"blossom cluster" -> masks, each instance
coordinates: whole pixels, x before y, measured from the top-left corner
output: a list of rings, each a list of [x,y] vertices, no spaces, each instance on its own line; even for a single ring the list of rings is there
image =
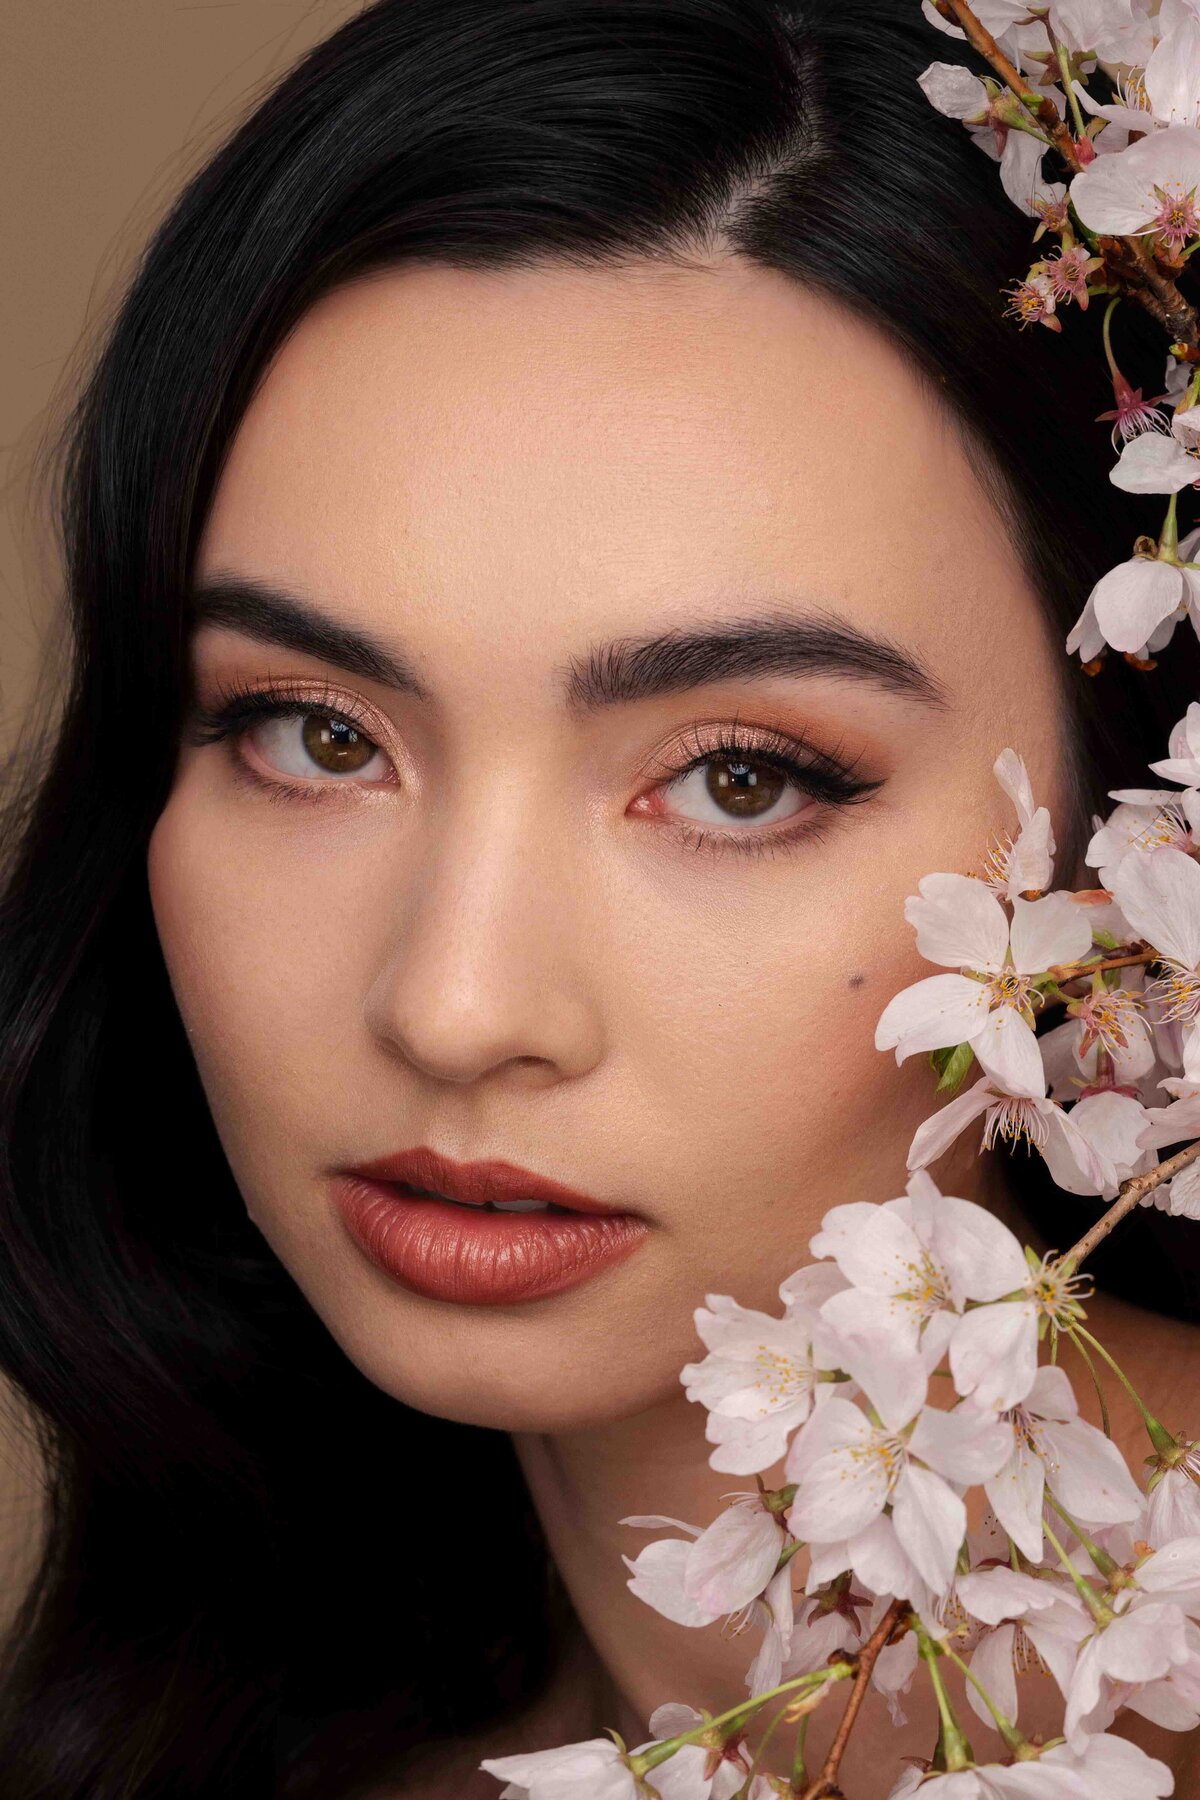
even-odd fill
[[[933,61],[920,81],[938,111],[961,120],[981,148],[998,161],[1000,180],[1009,199],[1038,222],[1033,237],[1058,240],[1009,291],[1009,311],[1022,326],[1038,323],[1060,331],[1062,309],[1106,295],[1102,339],[1114,390],[1112,437],[1121,450],[1109,476],[1116,486],[1133,494],[1170,497],[1157,533],[1137,539],[1129,558],[1101,576],[1065,642],[1092,673],[1109,646],[1143,667],[1164,647],[1185,615],[1200,634],[1200,530],[1179,538],[1178,496],[1200,485],[1200,323],[1186,293],[1189,259],[1200,243],[1200,0],[972,0],[922,0],[929,23],[982,49],[996,74],[979,76],[958,62]],[[1111,312],[1124,299],[1151,310],[1166,330],[1169,353],[1161,392],[1148,397],[1123,374],[1112,348]],[[1046,179],[1044,157],[1056,149],[1063,180]]]
[[[985,1207],[943,1191],[928,1167],[967,1128],[1040,1152],[1059,1188],[1112,1204],[1092,1234],[1139,1202],[1195,1218],[1200,1211],[1200,1073],[1200,703],[1192,703],[1152,772],[1171,786],[1116,791],[1085,852],[1103,887],[1053,890],[1055,834],[1018,754],[1002,750],[993,770],[1016,815],[975,874],[928,874],[904,907],[921,955],[942,970],[897,993],[878,1020],[876,1048],[929,1058],[945,1100],[913,1137],[902,1196],[832,1206],[808,1246],[813,1259],[780,1282],[778,1315],[712,1292],[693,1316],[705,1354],[680,1372],[687,1398],[704,1408],[712,1469],[753,1480],[707,1525],[650,1513],[620,1523],[657,1534],[624,1561],[633,1595],[681,1627],[753,1632],[745,1703],[716,1718],[678,1701],[659,1706],[648,1721],[652,1737],[632,1751],[612,1736],[482,1762],[506,1784],[499,1800],[760,1800],[808,1788],[756,1767],[747,1730],[763,1700],[792,1697],[799,1723],[843,1680],[868,1681],[902,1722],[905,1695],[923,1668],[935,1683],[943,1724],[935,1755],[898,1771],[892,1800],[918,1793],[937,1800],[1156,1800],[1174,1791],[1169,1769],[1109,1729],[1124,1708],[1175,1731],[1200,1725],[1200,1443],[1167,1430],[1135,1394],[1150,1439],[1149,1475],[1139,1482],[1112,1437],[1083,1418],[1063,1351],[1090,1380],[1107,1364],[1133,1389],[1086,1323],[1085,1237],[1067,1254],[1036,1255]],[[1033,1660],[1061,1690],[1062,1733],[1048,1741],[1021,1733],[1018,1673]],[[976,1761],[937,1671],[946,1662],[964,1674],[968,1704],[998,1742]]]

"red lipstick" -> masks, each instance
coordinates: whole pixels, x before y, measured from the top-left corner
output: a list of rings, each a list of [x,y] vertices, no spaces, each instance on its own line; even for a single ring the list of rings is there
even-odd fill
[[[459,1164],[424,1146],[348,1169],[334,1180],[334,1198],[350,1236],[374,1265],[404,1287],[428,1297],[468,1304],[503,1304],[538,1298],[577,1284],[629,1255],[649,1233],[645,1219],[500,1159]]]

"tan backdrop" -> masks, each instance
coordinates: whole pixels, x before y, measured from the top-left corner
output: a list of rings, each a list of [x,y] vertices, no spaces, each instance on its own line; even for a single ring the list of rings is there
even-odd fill
[[[45,512],[35,506],[37,459],[69,403],[87,354],[121,292],[143,243],[188,175],[302,51],[363,7],[363,0],[5,0],[0,61],[0,181],[3,185],[4,254],[0,261],[0,386],[6,415],[0,437],[0,750],[16,741],[60,581]],[[11,1422],[12,1395],[0,1394],[10,1424],[0,1423],[0,1629],[19,1598],[37,1536],[36,1460]]]

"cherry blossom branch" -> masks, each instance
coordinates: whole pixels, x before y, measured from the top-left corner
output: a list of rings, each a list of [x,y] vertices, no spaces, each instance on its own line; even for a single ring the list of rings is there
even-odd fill
[[[1079,172],[1084,166],[1070,132],[1050,99],[1033,93],[1028,83],[972,11],[966,0],[934,0],[935,7],[947,20],[960,26],[971,44],[985,59],[1044,129],[1047,136],[1073,172]]]
[[[1128,1180],[1122,1185],[1114,1202],[1102,1216],[1066,1254],[1062,1262],[1074,1270],[1151,1191],[1200,1158],[1200,1139],[1154,1168]]]
[[[1131,966],[1145,965],[1157,959],[1157,952],[1148,948],[1143,951],[1093,962],[1055,965],[1045,971],[1058,983],[1081,978],[1113,969]]]
[[[863,1701],[874,1665],[902,1614],[908,1610],[908,1601],[898,1599],[893,1601],[859,1654],[853,1685],[846,1706],[820,1774],[804,1791],[802,1800],[833,1800],[840,1792],[837,1783],[838,1770]]]

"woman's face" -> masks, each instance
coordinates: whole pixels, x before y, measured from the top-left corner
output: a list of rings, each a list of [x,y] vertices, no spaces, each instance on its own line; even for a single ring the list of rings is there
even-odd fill
[[[344,287],[310,312],[276,357],[236,436],[200,546],[194,716],[148,862],[153,903],[169,972],[223,1145],[251,1217],[350,1358],[382,1389],[427,1412],[513,1430],[558,1430],[623,1417],[679,1393],[679,1369],[699,1352],[692,1313],[712,1291],[769,1311],[829,1205],[902,1193],[910,1135],[935,1106],[929,1065],[873,1049],[875,1022],[891,995],[924,973],[902,905],[926,871],[979,869],[990,835],[1015,825],[991,765],[1007,744],[1026,757],[1039,802],[1060,804],[1059,641],[1049,630],[955,430],[894,349],[870,328],[781,277],[732,258],[709,266],[486,272],[415,266]],[[478,1291],[480,1266],[516,1275],[564,1230],[551,1214],[498,1218],[361,1184],[346,1172],[418,1146],[462,1162],[503,1160],[638,1217],[617,1229],[624,1251],[549,1292]],[[455,1293],[422,1291],[373,1262],[346,1224],[347,1195],[425,1246]],[[934,1172],[947,1191],[975,1192],[977,1137]],[[500,1251],[469,1248],[484,1228],[508,1235]]]

